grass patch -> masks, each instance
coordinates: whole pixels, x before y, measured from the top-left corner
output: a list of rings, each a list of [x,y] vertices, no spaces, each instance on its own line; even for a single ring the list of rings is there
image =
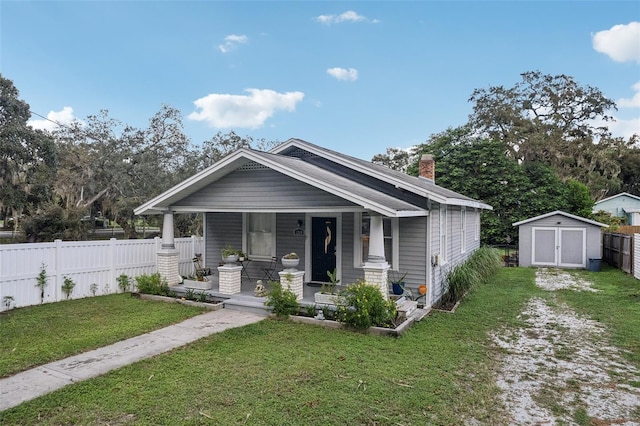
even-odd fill
[[[640,365],[640,300],[637,296],[640,291],[640,281],[620,270],[603,265],[601,272],[577,271],[570,272],[585,280],[592,282],[594,288],[600,290],[595,293],[583,291],[564,291],[556,292],[559,299],[563,301],[580,313],[587,315],[591,318],[604,324],[611,332],[611,343],[625,350],[625,357],[637,365]]]
[[[1,413],[0,423],[7,424],[230,424],[320,424],[327,425],[360,424],[411,424],[458,425],[472,418],[483,424],[506,424],[493,378],[495,356],[487,337],[488,331],[514,322],[523,305],[535,290],[532,270],[512,268],[501,270],[493,281],[480,287],[462,302],[456,314],[436,313],[420,322],[400,338],[379,337],[337,329],[328,329],[285,321],[268,320],[208,337],[176,350],[120,369],[98,378],[73,385]]]
[[[182,305],[145,301],[121,293],[103,296],[64,301],[4,311],[0,316],[0,378],[26,369],[109,344],[181,321],[187,318],[202,313],[201,309]]]

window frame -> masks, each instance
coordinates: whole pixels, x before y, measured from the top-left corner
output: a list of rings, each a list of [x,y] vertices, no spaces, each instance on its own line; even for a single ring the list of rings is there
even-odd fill
[[[440,204],[439,219],[440,231],[439,229],[440,241],[440,251],[439,255],[442,263],[447,263],[447,236],[448,209],[446,204]]]
[[[461,216],[461,253],[465,253],[466,251],[467,240],[466,213],[466,207],[462,205],[460,214]]]
[[[242,250],[251,260],[263,260],[267,261],[276,255],[276,213],[258,212],[245,212],[242,216]],[[271,233],[271,253],[268,255],[261,255],[250,253],[249,248],[248,235],[249,215],[270,215]]]

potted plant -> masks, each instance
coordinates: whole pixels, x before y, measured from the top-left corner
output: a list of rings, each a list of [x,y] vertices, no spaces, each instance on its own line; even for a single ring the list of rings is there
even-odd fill
[[[232,264],[238,261],[238,250],[234,249],[230,245],[226,245],[221,251],[222,259],[227,265]]]
[[[320,292],[314,293],[314,299],[316,303],[327,304],[334,304],[342,298],[335,292],[336,285],[341,281],[337,277],[337,269],[334,269],[333,272],[327,270],[327,274],[329,281],[322,284]]]
[[[392,287],[393,294],[398,295],[402,295],[405,290],[405,284],[406,286],[405,280],[407,273],[400,274],[400,272],[393,271],[389,271],[390,280]]]
[[[238,253],[238,260],[241,262],[245,261],[246,257],[247,257],[243,251],[239,250],[238,249],[237,255]]]
[[[295,269],[298,266],[299,262],[299,257],[295,252],[291,252],[291,253],[286,254],[282,257],[281,261],[284,268],[287,270]]]

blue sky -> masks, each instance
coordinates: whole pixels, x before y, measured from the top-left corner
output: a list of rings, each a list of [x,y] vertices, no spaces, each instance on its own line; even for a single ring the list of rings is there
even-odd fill
[[[124,1],[0,1],[0,73],[14,83],[33,112],[64,123],[109,109],[110,117],[143,129],[164,103],[179,109],[184,116],[185,132],[196,145],[220,131],[280,141],[296,137],[367,160],[389,147],[405,148],[425,141],[430,135],[465,123],[473,106],[467,101],[474,89],[498,85],[510,87],[519,81],[521,72],[538,70],[547,74],[568,74],[581,84],[597,87],[620,105],[612,131],[621,137],[640,131],[640,2],[601,1],[502,1],[322,2]],[[33,127],[53,126],[34,115]]]

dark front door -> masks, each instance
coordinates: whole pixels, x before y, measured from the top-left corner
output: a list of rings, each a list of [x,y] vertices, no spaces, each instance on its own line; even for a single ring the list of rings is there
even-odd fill
[[[327,282],[329,279],[327,275],[327,271],[333,272],[336,267],[336,217],[312,217],[312,281]]]

